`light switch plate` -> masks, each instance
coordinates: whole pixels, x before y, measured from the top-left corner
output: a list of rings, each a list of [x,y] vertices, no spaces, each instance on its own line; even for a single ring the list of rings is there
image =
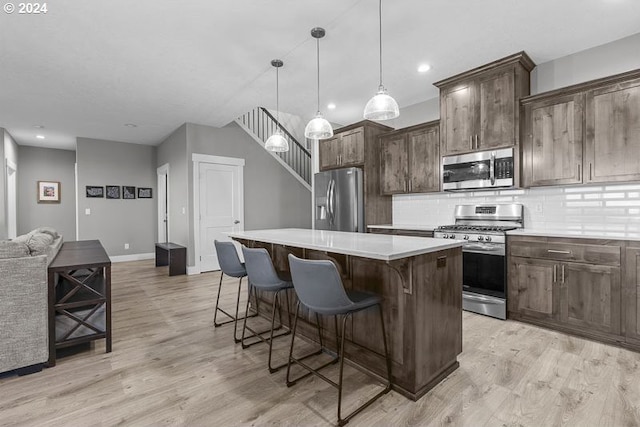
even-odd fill
[[[91,215],[91,210],[90,208],[86,208],[85,211],[85,215]]]

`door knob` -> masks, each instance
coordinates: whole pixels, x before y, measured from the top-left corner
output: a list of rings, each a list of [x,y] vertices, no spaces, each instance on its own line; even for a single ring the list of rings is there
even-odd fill
[[[238,224],[241,222],[239,220],[235,220],[234,223],[234,224]]]

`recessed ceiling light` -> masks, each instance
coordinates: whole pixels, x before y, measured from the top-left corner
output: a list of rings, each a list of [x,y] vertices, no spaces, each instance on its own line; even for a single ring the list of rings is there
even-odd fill
[[[336,104],[332,103],[329,103],[327,106],[328,109],[331,110],[335,109],[336,108]]]
[[[36,135],[36,138],[39,139],[45,139],[45,136],[41,135]]]
[[[430,65],[426,64],[420,64],[418,68],[418,72],[423,73],[427,72],[431,69]]]
[[[137,125],[132,123],[126,123],[124,126],[128,127],[133,128],[137,127]]]

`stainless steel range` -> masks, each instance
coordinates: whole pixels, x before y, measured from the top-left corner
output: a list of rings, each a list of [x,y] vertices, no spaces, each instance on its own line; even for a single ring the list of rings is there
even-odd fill
[[[507,275],[506,270],[506,231],[523,227],[523,206],[519,204],[498,204],[492,205],[484,204],[482,205],[458,205],[455,209],[455,224],[442,226],[435,230],[434,237],[464,240],[463,251],[463,309],[474,312],[506,320]]]

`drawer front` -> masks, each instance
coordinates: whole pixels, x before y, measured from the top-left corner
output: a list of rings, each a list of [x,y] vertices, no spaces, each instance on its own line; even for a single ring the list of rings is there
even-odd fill
[[[519,241],[510,241],[509,250],[510,255],[514,256],[543,259],[549,259],[557,261],[566,261],[588,263],[603,265],[620,266],[620,246],[588,245],[554,242]]]

